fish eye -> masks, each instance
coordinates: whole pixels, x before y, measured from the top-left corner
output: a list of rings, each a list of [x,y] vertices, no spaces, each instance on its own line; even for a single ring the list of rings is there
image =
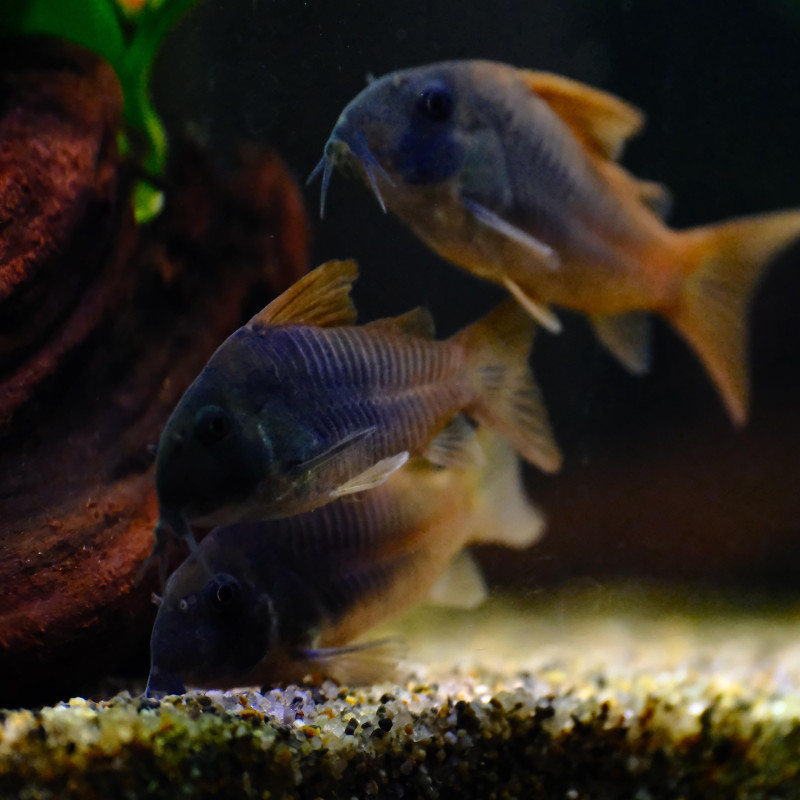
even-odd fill
[[[184,597],[179,601],[178,606],[179,610],[184,613],[188,611],[189,606],[187,601]]]
[[[230,576],[221,575],[215,579],[213,589],[213,599],[216,605],[220,608],[226,608],[231,606],[237,598],[239,594],[239,585],[237,581]]]
[[[449,89],[443,86],[434,86],[424,89],[420,94],[417,106],[421,114],[430,120],[439,122],[448,120],[452,116],[454,102],[452,94]]]
[[[203,444],[210,445],[219,442],[227,435],[231,428],[231,420],[229,414],[223,409],[218,406],[206,406],[198,412],[195,423],[195,435]]]

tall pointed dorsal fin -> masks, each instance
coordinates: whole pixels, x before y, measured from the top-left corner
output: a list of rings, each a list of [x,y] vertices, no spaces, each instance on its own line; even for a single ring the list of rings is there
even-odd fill
[[[362,328],[367,329],[400,333],[430,340],[435,337],[435,325],[431,313],[424,307],[418,306],[405,313],[398,316],[379,319],[362,326]]]
[[[626,141],[641,130],[645,120],[644,114],[634,107],[610,94],[570,79],[550,73],[522,70],[521,74],[528,87],[546,102],[552,109],[569,127],[582,144],[596,155],[613,160],[618,158]]]
[[[249,321],[248,327],[292,325],[310,325],[324,327],[353,324],[356,319],[356,312],[350,294],[353,281],[358,277],[358,265],[352,260],[327,262],[308,273],[270,303]]]

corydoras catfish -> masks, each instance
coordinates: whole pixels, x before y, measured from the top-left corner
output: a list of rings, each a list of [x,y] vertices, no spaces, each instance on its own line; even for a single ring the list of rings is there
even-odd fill
[[[506,287],[531,314],[553,332],[561,327],[550,303],[588,313],[601,341],[632,373],[646,372],[649,360],[647,312],[657,312],[670,321],[703,361],[735,424],[744,424],[748,410],[746,315],[752,290],[769,259],[800,235],[800,211],[787,211],[683,231],[670,230],[660,218],[668,205],[667,191],[655,183],[638,180],[616,163],[625,142],[643,126],[643,113],[613,96],[565,78],[485,61],[452,61],[396,72],[373,81],[344,109],[325,147],[325,156],[311,177],[323,172],[322,208],[333,165],[361,177],[373,190],[382,206],[398,215],[429,246],[450,262]]]
[[[460,415],[462,411],[506,436],[525,458],[548,472],[557,469],[561,461],[528,360],[535,325],[514,303],[507,303],[446,341],[433,341],[431,317],[420,308],[401,317],[355,326],[349,290],[358,270],[353,262],[329,262],[308,274],[233,334],[218,349],[178,403],[162,433],[157,451],[156,482],[159,506],[156,553],[161,550],[167,531],[193,542],[190,524],[223,525],[288,516],[314,509],[338,497],[376,487],[411,456],[421,454],[444,466],[480,456],[472,428]]]
[[[152,631],[149,694],[181,693],[186,685],[202,688],[227,688],[301,679],[310,672],[326,675],[347,683],[369,682],[386,673],[398,651],[391,639],[349,646],[356,637],[428,596],[434,601],[472,607],[481,601],[486,591],[478,568],[462,548],[471,542],[492,541],[516,547],[528,546],[540,536],[544,521],[525,496],[514,451],[506,441],[484,429],[478,432],[486,459],[461,468],[438,468],[421,458],[413,459],[378,488],[354,498],[342,498],[319,509],[292,518],[218,528],[211,532],[169,579]]]

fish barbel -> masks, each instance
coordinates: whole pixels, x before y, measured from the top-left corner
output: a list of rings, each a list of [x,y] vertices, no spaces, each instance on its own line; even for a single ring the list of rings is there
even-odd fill
[[[151,638],[151,670],[147,694],[182,693],[186,686],[220,689],[302,679],[310,671],[351,684],[371,681],[392,668],[401,651],[396,639],[352,645],[354,638],[405,610],[427,596],[437,603],[473,607],[483,599],[486,590],[480,572],[463,548],[470,543],[492,541],[515,547],[529,546],[541,535],[544,520],[525,497],[515,453],[506,441],[483,428],[477,433],[486,456],[482,462],[459,468],[438,468],[416,457],[379,487],[356,498],[341,498],[317,510],[290,518],[218,528],[211,532],[170,578],[159,607]]]
[[[391,210],[439,255],[478,276],[501,284],[545,327],[556,333],[561,325],[550,304],[580,311],[589,315],[600,341],[633,373],[644,373],[649,365],[648,311],[663,314],[694,350],[712,378],[735,425],[746,422],[749,401],[746,324],[748,304],[758,278],[772,257],[800,236],[800,210],[786,211],[682,231],[671,230],[662,220],[670,199],[662,185],[635,178],[616,162],[627,139],[639,131],[645,121],[641,112],[611,95],[560,76],[477,60],[446,62],[395,72],[371,82],[342,112],[325,147],[325,155],[309,180],[323,173],[322,208],[334,166],[359,176],[374,192],[384,210]]]

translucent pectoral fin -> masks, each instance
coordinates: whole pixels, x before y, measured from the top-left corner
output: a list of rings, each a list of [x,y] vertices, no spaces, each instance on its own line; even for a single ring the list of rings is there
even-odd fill
[[[428,597],[429,602],[439,605],[468,610],[476,608],[486,599],[488,592],[483,576],[473,557],[467,551],[462,551],[453,558],[446,570],[440,577],[429,592]]]
[[[557,254],[550,246],[505,220],[481,204],[466,198],[462,202],[478,222],[501,235],[516,242],[525,248],[533,259],[543,268],[549,271],[559,268],[560,260]]]
[[[484,463],[486,459],[473,427],[463,415],[457,415],[446,426],[430,443],[422,455],[433,464],[444,467],[466,468],[472,466],[479,466]]]
[[[307,475],[321,469],[335,459],[339,458],[350,449],[357,446],[378,429],[374,425],[354,432],[346,436],[324,451],[309,457],[293,466],[290,472],[296,476]]]
[[[396,637],[389,637],[360,644],[336,647],[301,650],[298,654],[303,659],[323,665],[326,673],[341,683],[352,684],[370,684],[391,676],[400,661],[405,657],[407,649],[404,641]]]
[[[390,475],[399,469],[408,461],[409,455],[408,450],[379,461],[366,470],[330,492],[330,497],[340,497],[344,495],[356,493],[377,487],[386,481]]]

